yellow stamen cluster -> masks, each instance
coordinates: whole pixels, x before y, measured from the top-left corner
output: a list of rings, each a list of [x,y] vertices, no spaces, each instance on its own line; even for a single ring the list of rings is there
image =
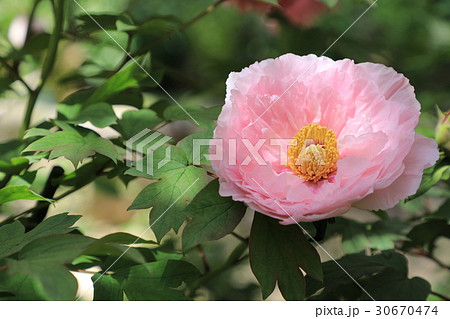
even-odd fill
[[[309,124],[301,129],[293,138],[288,150],[288,165],[294,173],[308,181],[317,182],[322,179],[326,179],[330,173],[336,171],[339,155],[337,148],[336,136],[332,130],[316,124]]]

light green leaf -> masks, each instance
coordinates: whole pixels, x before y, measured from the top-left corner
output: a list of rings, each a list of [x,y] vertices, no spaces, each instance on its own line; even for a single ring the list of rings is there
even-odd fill
[[[28,186],[21,185],[23,186],[8,186],[0,189],[0,205],[7,202],[17,200],[36,200],[41,201],[54,202],[50,199],[47,199],[36,193],[30,190]]]
[[[203,169],[193,166],[189,166],[182,169],[175,170],[166,176],[160,181],[149,185],[143,189],[128,209],[143,209],[152,207],[150,215],[150,224],[159,242],[171,228],[176,232],[183,223],[185,218],[182,212],[195,196],[207,183],[207,177],[206,173]]]
[[[26,139],[37,136],[44,136],[48,135],[52,133],[51,131],[47,129],[37,128],[32,128],[28,130],[25,133],[23,138]]]
[[[185,153],[188,160],[190,164],[194,163],[194,165],[204,165],[211,166],[210,161],[204,156],[209,154],[209,143],[213,136],[213,130],[206,130],[201,132],[190,135],[186,137],[177,143],[177,146],[181,148]],[[195,149],[196,154],[193,153]]]
[[[322,269],[319,255],[316,250],[308,241],[300,228],[296,225],[283,226],[276,220],[256,212],[254,218],[251,230],[249,245],[250,264],[253,272],[261,285],[262,289],[263,299],[267,298],[273,291],[277,282],[280,290],[283,296],[286,300],[302,300],[305,298],[306,286],[304,277],[300,268],[310,275],[318,280],[322,280]]]
[[[166,144],[158,148],[153,153],[153,160],[148,164],[149,158],[147,156],[135,163],[135,167],[129,169],[124,173],[134,176],[152,179],[161,178],[176,171],[185,169],[188,164],[188,161],[184,152],[178,147]],[[149,164],[152,165],[152,174],[149,166]]]
[[[219,239],[233,231],[235,227],[239,224],[245,213],[247,207],[241,202],[233,201],[231,197],[221,197],[218,192],[219,190],[219,183],[217,178],[208,184],[204,189],[200,191],[186,209],[184,214],[192,218],[183,231],[182,240],[184,251],[202,242]]]
[[[277,0],[255,0],[261,2],[262,2],[276,6],[279,6],[279,4]]]
[[[95,133],[91,132],[84,137],[74,132],[60,131],[43,137],[29,145],[23,152],[38,151],[51,151],[48,159],[51,159],[63,156],[70,160],[75,167],[85,158],[95,155],[97,153],[107,156],[115,162],[120,158],[118,153],[114,145],[110,141],[97,136]]]

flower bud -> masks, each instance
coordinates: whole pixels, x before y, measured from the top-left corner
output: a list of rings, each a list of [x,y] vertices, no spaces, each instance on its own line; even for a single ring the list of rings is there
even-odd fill
[[[438,106],[436,106],[437,112],[438,112],[439,120],[437,125],[435,134],[438,145],[442,147],[446,153],[450,153],[450,111],[445,113],[444,113],[440,110]]]

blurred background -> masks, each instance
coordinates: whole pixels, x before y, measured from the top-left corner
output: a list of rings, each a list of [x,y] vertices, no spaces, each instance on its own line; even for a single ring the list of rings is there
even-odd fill
[[[131,53],[151,52],[152,75],[181,105],[221,106],[225,96],[225,82],[230,71],[238,71],[254,62],[288,53],[320,55],[371,5],[372,1],[343,0],[329,1],[330,6],[323,9],[306,23],[294,22],[279,10],[242,10],[235,1],[226,1],[203,16],[199,16],[215,1],[207,0],[78,0],[79,4],[97,19],[114,40],[98,27],[74,1],[67,0],[65,32],[58,53],[55,68],[37,103],[32,120],[33,125],[56,117],[58,103],[70,94],[88,85],[98,85],[127,59],[119,44]],[[359,62],[373,62],[385,64],[404,74],[415,88],[417,97],[422,106],[422,115],[417,131],[429,137],[434,137],[435,126],[438,120],[435,105],[446,111],[450,106],[450,0],[379,0],[325,55],[333,59],[349,58]],[[134,180],[126,187],[118,180],[100,179],[51,207],[51,215],[67,211],[85,216],[77,224],[86,235],[99,237],[118,230],[139,235],[148,228],[148,211],[126,211],[128,207],[146,182],[142,180]],[[43,1],[37,6],[32,24],[28,28],[28,18],[35,2],[30,0],[0,2],[0,56],[10,59],[30,86],[36,86],[42,61],[53,25],[51,1]],[[0,144],[18,137],[28,93],[20,82],[8,78],[6,70],[0,67]],[[261,298],[260,290],[247,262],[219,277],[203,290],[200,299],[224,300],[228,298],[250,300]],[[421,198],[400,205],[388,212],[391,217],[407,220],[436,209],[449,195],[449,190],[438,185]],[[435,292],[450,292],[450,273],[427,258],[410,254],[410,276],[421,276],[431,283]],[[130,94],[136,101],[132,105],[146,108],[159,103],[173,103],[156,85],[150,83],[145,89]],[[228,236],[217,242],[204,245],[211,266],[222,264],[237,240]],[[35,164],[38,177],[31,187],[39,193],[51,166],[46,160]],[[195,129],[188,121],[165,127],[167,134],[180,138]],[[29,203],[15,202],[2,208],[0,220],[34,205]],[[439,239],[436,252],[444,264],[450,264],[449,239]],[[340,239],[332,238],[323,245],[336,259],[344,254]],[[374,215],[354,209],[347,217],[362,221],[374,221]],[[252,215],[249,211],[236,232],[244,236],[248,236]],[[147,24],[147,31],[137,35],[129,42],[129,26]],[[83,290],[91,285],[89,274],[77,274]],[[113,106],[117,116],[133,107],[125,104]],[[108,129],[96,129],[103,137],[115,137],[117,133]],[[74,169],[68,161],[58,158],[58,162],[67,172]],[[179,250],[179,243],[169,237],[166,244]],[[282,298],[276,290],[269,299],[277,300]],[[149,230],[143,237],[153,239]],[[323,261],[330,259],[325,254],[321,254]],[[163,38],[167,33],[174,33],[170,38]],[[192,257],[194,263],[202,265]]]

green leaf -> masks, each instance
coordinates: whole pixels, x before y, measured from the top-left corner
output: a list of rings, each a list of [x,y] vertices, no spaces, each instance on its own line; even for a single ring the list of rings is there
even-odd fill
[[[209,154],[209,142],[213,137],[213,130],[206,130],[199,133],[192,134],[186,137],[177,143],[177,146],[181,148],[185,153],[189,163],[196,165],[204,165],[211,166],[210,160],[204,156]],[[197,152],[194,155],[194,149]]]
[[[188,164],[188,161],[184,152],[178,147],[168,144],[164,144],[155,150],[152,155],[153,157],[152,162],[147,156],[135,163],[135,167],[129,169],[124,173],[134,176],[152,179],[161,178],[176,171],[185,169]],[[148,164],[152,165],[152,169],[149,168]]]
[[[123,292],[121,287],[121,283],[117,279],[110,275],[102,275],[98,273],[91,278],[94,284],[94,296],[93,301],[123,301]]]
[[[32,128],[28,130],[25,133],[23,138],[26,139],[31,138],[29,137],[44,136],[51,134],[52,133],[50,130],[41,128]]]
[[[340,0],[318,0],[328,6],[330,8],[334,7],[338,2]]]
[[[389,269],[377,275],[376,275],[365,281],[364,286],[367,291],[370,292],[371,296],[378,301],[392,301],[396,300],[405,301],[421,301],[426,300],[430,292],[431,288],[430,284],[425,280],[419,277],[408,278],[400,275],[396,272]],[[365,300],[372,300],[365,294],[362,299]]]
[[[117,122],[117,118],[111,105],[107,103],[103,102],[99,102],[88,106],[82,109],[78,115],[73,119],[69,122],[75,124],[83,123],[89,121],[97,127],[102,128],[109,126]]]
[[[121,91],[138,86],[140,80],[145,79],[148,75],[139,67],[141,66],[147,71],[150,67],[150,55],[147,55],[141,58],[135,64],[135,61],[131,61],[123,68],[118,72],[106,80],[102,85],[97,88],[89,98],[85,101],[83,105],[86,106],[104,101]]]
[[[50,199],[47,199],[36,193],[30,190],[28,186],[8,186],[0,189],[0,205],[7,202],[17,200],[36,200],[41,201],[54,202]]]
[[[435,246],[434,243],[439,237],[443,237],[450,238],[450,225],[447,220],[439,219],[430,219],[421,224],[414,226],[411,230],[406,236],[411,240],[404,243],[404,249],[408,249],[414,247],[422,247],[426,246],[431,254]]]
[[[98,153],[108,157],[115,162],[120,158],[120,157],[115,147],[110,141],[97,136],[95,133],[91,132],[84,137],[74,132],[63,131],[59,131],[43,137],[29,145],[23,152],[38,151],[51,151],[49,158],[50,159],[63,156],[70,160],[75,167],[85,158],[92,156]]]
[[[10,255],[19,251],[27,244],[37,239],[51,235],[64,234],[73,230],[71,227],[81,216],[73,215],[69,215],[66,213],[53,216],[45,220],[32,230],[26,233],[23,225],[18,221],[0,227],[0,259]]]
[[[24,147],[22,141],[18,140],[13,140],[5,143],[0,143],[0,171],[11,175],[15,175],[20,173],[22,171],[27,168],[30,160],[24,157],[20,157],[20,153]]]
[[[328,231],[329,234],[342,235],[342,242],[343,248],[346,253],[353,253],[362,251],[368,248],[372,248],[382,250],[394,249],[394,242],[397,240],[404,240],[407,238],[403,233],[407,226],[407,225],[399,220],[394,219],[378,221],[374,223],[362,223],[342,217],[336,218],[336,223],[330,225]]]
[[[18,260],[8,259],[8,270],[12,275],[17,274],[22,274],[27,275],[37,280],[41,286],[44,293],[49,300],[74,300],[77,292],[77,282],[75,278],[64,265],[71,262],[76,257],[90,244],[95,240],[79,235],[64,234],[37,239],[24,247],[19,253]]]
[[[130,244],[157,244],[156,242],[148,240],[143,239],[128,233],[120,232],[116,233],[109,234],[97,240],[97,242],[106,243],[113,243],[129,245]]]
[[[282,226],[277,220],[255,212],[254,220],[252,225],[249,244],[250,260],[251,267],[262,288],[263,299],[267,298],[273,291],[277,282],[283,297],[287,300],[301,300],[305,298],[305,290],[306,286],[304,277],[300,268],[310,275],[318,280],[322,280],[322,270],[319,256],[316,250],[308,241],[300,228],[296,225]]]
[[[255,0],[261,2],[262,2],[273,5],[278,7],[280,6],[277,0]]]
[[[182,282],[189,283],[200,277],[200,273],[196,267],[187,262],[179,260],[164,260],[135,266],[126,269],[116,271],[113,276],[117,278],[121,278],[123,281],[122,287],[129,300],[189,300],[181,292],[171,289],[180,286]]]
[[[318,294],[312,297],[313,300],[368,300],[373,298],[376,300],[425,300],[429,293],[429,284],[422,279],[416,277],[411,279],[408,278],[408,268],[407,259],[402,255],[393,251],[384,251],[379,254],[371,256],[367,256],[362,253],[347,255],[342,258],[335,261],[329,261],[323,264],[323,269],[324,277],[323,284],[318,284],[318,282],[307,276],[307,284],[311,287],[315,287],[309,293],[314,293],[323,287],[324,289]],[[356,280],[366,291],[365,293],[353,280]],[[420,292],[414,289],[422,289]]]
[[[188,120],[194,122],[194,124],[200,124],[200,126],[206,126],[204,127],[214,128],[214,122],[217,118],[221,111],[221,107],[215,107],[207,108],[196,105],[183,105],[183,109],[178,105],[173,105],[166,108],[163,113],[164,118],[169,121]],[[196,120],[196,123],[192,120],[192,118]]]
[[[45,295],[39,282],[35,279],[27,275],[18,274],[10,276],[7,271],[0,271],[0,282],[4,290],[8,292],[8,295],[0,295],[0,300],[9,300],[28,301],[45,300],[47,299]]]
[[[206,173],[203,169],[193,166],[189,166],[182,169],[174,170],[160,181],[149,185],[143,189],[128,209],[143,209],[152,207],[150,215],[150,225],[155,234],[159,242],[171,228],[176,232],[183,223],[185,218],[182,212],[195,196],[207,183],[207,177]]]
[[[200,191],[186,209],[184,214],[192,218],[183,231],[182,240],[184,251],[202,242],[219,239],[233,231],[243,217],[246,211],[246,205],[241,202],[233,201],[231,197],[221,197],[218,192],[219,190],[219,183],[217,178],[208,184],[204,189]]]
[[[446,161],[444,160],[429,168],[424,171],[421,183],[417,192],[413,195],[407,198],[405,201],[409,201],[418,197],[424,194],[441,180],[450,180],[450,165],[446,165]]]
[[[124,139],[130,139],[135,135],[146,129],[151,129],[162,122],[164,121],[157,116],[156,112],[152,110],[146,109],[136,111],[131,110],[123,113],[122,119],[118,121],[117,125],[111,126],[120,133]]]
[[[76,19],[82,22],[79,27],[83,32],[88,33],[99,31],[98,23],[106,30],[116,30],[116,21],[120,18],[116,15],[110,14],[93,14],[87,15],[83,14],[76,17]]]

